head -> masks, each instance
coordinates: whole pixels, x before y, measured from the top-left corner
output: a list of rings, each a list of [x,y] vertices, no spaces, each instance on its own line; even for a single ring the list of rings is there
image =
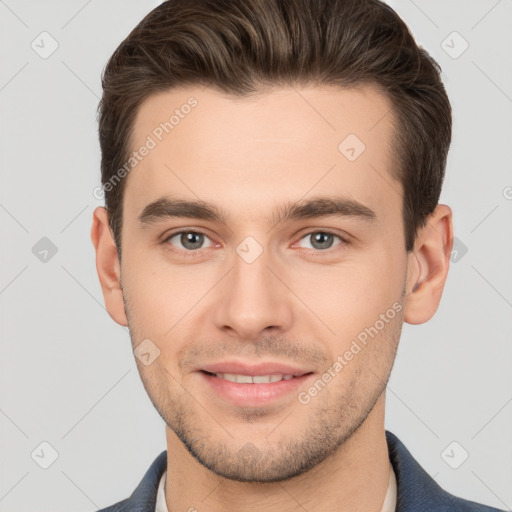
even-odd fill
[[[403,322],[425,323],[436,311],[447,274],[452,235],[450,209],[438,204],[451,136],[451,109],[436,63],[417,45],[403,22],[391,8],[378,1],[258,0],[228,2],[170,0],[150,12],[116,50],[105,68],[99,113],[102,177],[106,207],[95,210],[92,233],[100,280],[109,313],[116,322],[129,327],[133,348],[150,356],[137,362],[144,386],[169,430],[202,465],[227,478],[250,481],[277,481],[305,472],[333,453],[365,422],[380,424],[385,387],[391,371]],[[216,373],[292,374],[277,386],[262,384],[260,396],[237,398],[238,388],[260,384],[230,384]]]

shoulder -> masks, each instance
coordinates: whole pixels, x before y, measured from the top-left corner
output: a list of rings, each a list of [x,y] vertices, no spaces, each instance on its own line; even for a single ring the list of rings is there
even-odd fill
[[[163,450],[153,462],[143,477],[141,481],[130,497],[116,503],[108,507],[97,511],[98,512],[154,512],[155,510],[158,487],[161,478],[167,467],[167,452]]]
[[[453,495],[445,491],[443,491],[445,494],[446,504],[440,506],[434,509],[435,512],[504,512],[503,510],[492,507],[479,503],[461,498]]]
[[[386,438],[388,446],[389,457],[397,480],[397,505],[396,512],[504,512],[501,510],[458,497],[442,489],[436,481],[424,470],[397,436],[386,430]]]

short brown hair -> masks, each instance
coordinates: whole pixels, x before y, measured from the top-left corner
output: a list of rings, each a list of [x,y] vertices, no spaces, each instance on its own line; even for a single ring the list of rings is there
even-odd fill
[[[204,85],[232,95],[245,96],[259,92],[267,86],[297,84],[337,85],[347,87],[368,84],[376,85],[390,99],[396,121],[393,136],[397,159],[394,177],[401,182],[404,190],[402,205],[406,251],[413,249],[418,228],[425,225],[427,216],[433,212],[439,200],[451,137],[451,107],[440,77],[440,67],[423,48],[419,47],[405,24],[391,7],[378,0],[167,0],[149,13],[117,48],[107,64],[102,77],[103,94],[99,107],[99,136],[102,155],[101,172],[110,227],[120,256],[123,194],[126,177],[114,186],[104,187],[129,159],[134,121],[140,104],[152,94],[185,85]]]

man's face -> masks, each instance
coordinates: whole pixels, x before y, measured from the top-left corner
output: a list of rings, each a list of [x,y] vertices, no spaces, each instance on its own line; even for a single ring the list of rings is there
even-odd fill
[[[123,206],[121,283],[133,347],[145,341],[149,359],[160,353],[148,366],[137,361],[143,384],[160,415],[198,461],[211,470],[232,479],[262,481],[281,480],[309,469],[330,455],[367,419],[376,403],[384,403],[383,392],[392,367],[400,333],[408,263],[402,221],[402,186],[393,177],[392,116],[388,99],[370,86],[355,89],[328,88],[280,88],[253,98],[237,99],[206,88],[191,87],[153,95],[140,107],[134,129],[133,150],[153,140],[156,144],[128,176]],[[170,209],[147,207],[160,199],[210,203],[223,218],[219,219],[189,211],[183,216],[161,215]],[[283,216],[288,206],[320,199],[338,202],[338,213],[320,200],[315,212]],[[181,114],[169,133],[157,129],[177,108]],[[198,102],[193,108],[181,108],[192,96]]]

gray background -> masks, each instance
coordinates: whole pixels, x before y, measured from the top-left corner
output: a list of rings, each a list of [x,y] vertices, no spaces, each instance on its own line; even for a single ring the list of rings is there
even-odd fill
[[[126,329],[114,323],[105,310],[96,271],[90,233],[92,210],[103,202],[92,196],[100,181],[96,109],[101,92],[100,73],[109,56],[138,21],[160,2],[115,0],[30,1],[0,0],[0,39],[1,168],[0,209],[1,236],[0,295],[1,306],[0,409],[0,511],[91,511],[128,497],[158,453],[165,449],[164,423],[153,408],[140,382]],[[510,0],[437,1],[403,0],[390,2],[409,25],[417,39],[441,65],[454,112],[454,137],[441,201],[453,207],[457,247],[440,307],[434,319],[422,326],[405,326],[394,370],[388,386],[386,428],[396,433],[429,474],[444,488],[457,495],[508,510],[512,508],[512,314],[512,175],[510,167],[512,159],[512,4]],[[52,449],[40,444],[47,441],[59,456],[46,470],[39,466],[50,463]],[[51,50],[52,39],[58,42],[56,52],[44,59],[40,53]],[[41,253],[48,245],[49,238],[58,252]]]

